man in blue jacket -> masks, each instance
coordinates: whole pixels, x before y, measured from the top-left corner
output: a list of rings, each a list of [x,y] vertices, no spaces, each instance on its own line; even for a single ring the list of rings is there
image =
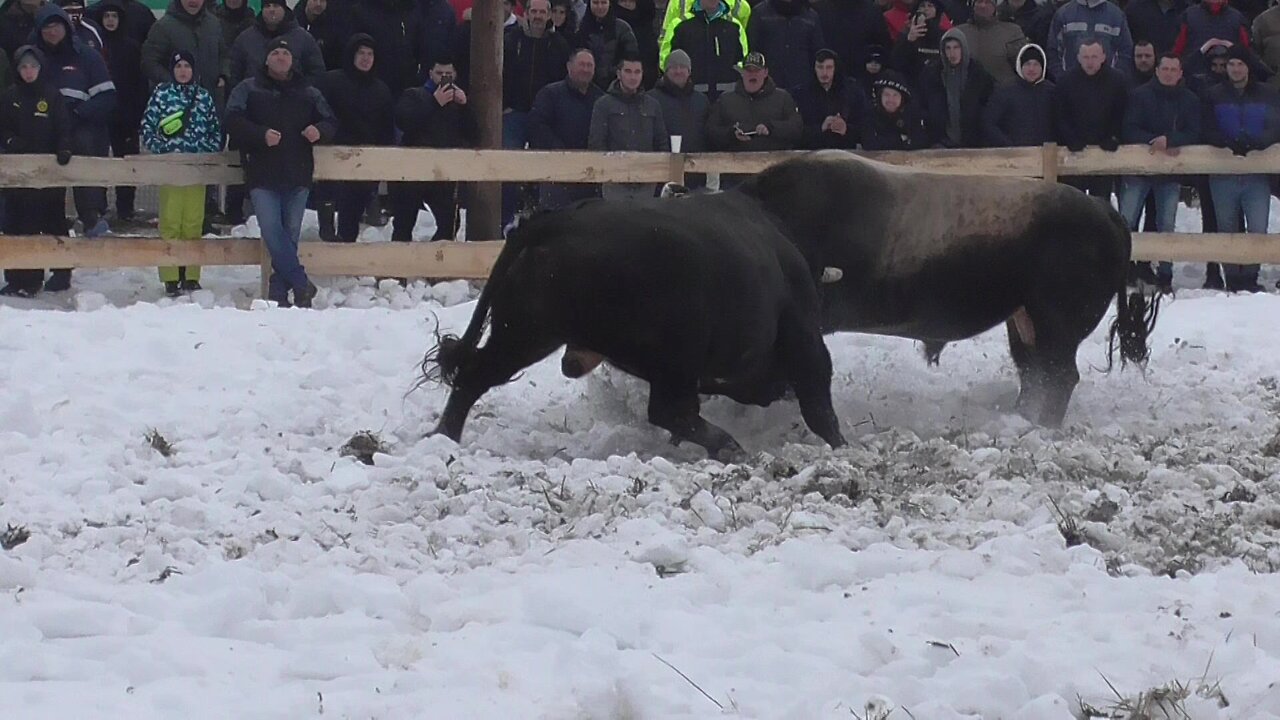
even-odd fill
[[[566,79],[550,83],[537,92],[528,119],[529,148],[537,150],[587,150],[594,103],[605,94],[593,81],[595,76],[595,60],[590,50],[580,48],[572,53],[568,62]],[[591,184],[542,183],[540,187],[540,206],[547,208],[562,207],[580,199],[597,196],[598,186]]]
[[[1161,56],[1156,67],[1155,79],[1135,89],[1129,96],[1120,140],[1125,144],[1146,144],[1152,154],[1177,155],[1180,147],[1200,142],[1201,132],[1201,109],[1197,96],[1182,84],[1182,64],[1179,56],[1171,52]],[[1181,182],[1170,176],[1131,175],[1122,178],[1120,210],[1131,230],[1138,230],[1138,222],[1148,195],[1155,195],[1155,231],[1160,232],[1174,232]],[[1155,279],[1162,292],[1172,290],[1172,262],[1160,261]],[[1144,276],[1143,268],[1138,268],[1139,275]]]
[[[1247,49],[1238,44],[1228,49],[1227,80],[1211,88],[1207,95],[1208,116],[1205,120],[1205,139],[1209,144],[1230,149],[1239,157],[1254,151],[1266,149],[1280,140],[1280,97],[1274,89],[1256,81],[1251,75],[1250,60]],[[1219,230],[1228,233],[1239,232],[1240,214],[1243,210],[1246,232],[1265,234],[1268,230],[1270,199],[1269,178],[1266,174],[1211,175],[1210,184]],[[1259,265],[1223,264],[1226,290],[1257,292],[1263,290],[1258,282]]]
[[[1132,71],[1133,40],[1125,13],[1116,5],[1106,0],[1071,0],[1057,10],[1050,25],[1047,50],[1050,77],[1056,80],[1078,65],[1078,48],[1087,41],[1095,41],[1101,44],[1111,66],[1127,75]]]
[[[110,145],[109,124],[116,106],[116,91],[103,58],[99,52],[86,46],[78,39],[71,21],[63,9],[49,2],[37,12],[33,41],[48,59],[48,80],[63,96],[71,116],[73,153],[83,156],[107,157]],[[97,237],[110,231],[103,216],[107,208],[106,188],[101,187],[74,187],[73,193],[76,209],[87,237]],[[70,288],[71,273],[70,269],[56,269],[44,285],[45,291],[62,291]]]

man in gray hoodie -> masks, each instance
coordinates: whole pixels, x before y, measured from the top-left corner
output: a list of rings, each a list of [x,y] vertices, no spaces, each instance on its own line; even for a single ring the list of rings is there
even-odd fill
[[[642,90],[643,64],[639,56],[628,56],[619,61],[615,79],[604,96],[598,99],[593,106],[587,149],[598,151],[669,152],[670,144],[659,103]],[[652,183],[610,183],[603,185],[602,194],[605,199],[620,199],[653,197],[655,188]]]

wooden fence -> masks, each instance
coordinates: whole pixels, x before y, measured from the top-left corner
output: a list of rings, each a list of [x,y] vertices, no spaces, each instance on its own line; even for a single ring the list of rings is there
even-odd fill
[[[382,147],[322,147],[316,149],[316,180],[459,181],[594,183],[682,181],[686,173],[750,174],[797,153],[694,154],[447,150]],[[1270,174],[1280,172],[1280,146],[1239,158],[1225,150],[1203,146],[1186,147],[1175,157],[1151,154],[1145,146],[1126,146],[1111,154],[1094,148],[1076,154],[1052,144],[1043,147],[872,153],[861,153],[885,162],[943,174],[1056,179],[1084,175]],[[270,266],[259,239],[213,239],[181,242],[117,238],[90,240],[45,236],[9,236],[0,241],[0,268],[98,268],[193,264]],[[234,152],[202,155],[136,156],[120,159],[78,157],[65,167],[44,156],[7,156],[0,160],[0,187],[51,187],[81,185],[162,185],[229,184],[242,179],[238,156]],[[303,243],[300,257],[311,274],[448,278],[485,278],[503,243],[494,240],[481,242],[391,243]],[[1154,260],[1280,263],[1280,239],[1273,235],[1135,233],[1133,259]]]

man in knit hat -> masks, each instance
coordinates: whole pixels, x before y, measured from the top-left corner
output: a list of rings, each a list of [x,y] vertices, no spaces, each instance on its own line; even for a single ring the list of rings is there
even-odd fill
[[[227,104],[226,129],[241,151],[245,180],[260,226],[263,240],[271,254],[273,271],[270,280],[268,298],[283,306],[310,307],[316,291],[297,256],[302,221],[314,174],[313,144],[330,141],[336,132],[334,115],[320,91],[308,83],[296,69],[290,40],[277,36],[268,44],[264,65],[256,75],[243,81],[233,89]]]
[[[287,40],[294,59],[294,69],[310,82],[315,82],[326,70],[322,53],[314,37],[300,27],[283,0],[264,0],[257,21],[237,37],[230,51],[230,66],[229,81],[232,87],[256,71],[264,63],[267,45],[277,37]]]
[[[668,133],[681,138],[680,152],[690,153],[703,152],[706,148],[705,124],[710,105],[707,95],[693,88],[691,60],[685,51],[676,49],[668,55],[664,73],[655,85],[652,95],[659,103]]]

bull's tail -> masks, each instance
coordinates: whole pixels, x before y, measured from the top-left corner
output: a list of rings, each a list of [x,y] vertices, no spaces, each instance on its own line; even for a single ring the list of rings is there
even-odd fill
[[[1108,336],[1108,372],[1113,368],[1115,351],[1119,349],[1122,368],[1131,363],[1144,367],[1150,355],[1149,338],[1154,329],[1160,308],[1160,294],[1153,288],[1144,287],[1143,283],[1131,291],[1127,285],[1129,253],[1126,253],[1124,270],[1121,274],[1120,284],[1116,291],[1116,316],[1110,326]],[[1114,224],[1120,228],[1128,241],[1130,232],[1122,216],[1108,204],[1107,206]],[[1131,248],[1131,241],[1124,244]]]
[[[527,246],[523,239],[527,234],[517,227],[510,234],[492,269],[479,297],[469,325],[461,337],[451,334],[440,335],[437,327],[435,334],[436,343],[425,355],[421,363],[421,376],[415,387],[420,387],[427,383],[443,383],[451,387],[455,386],[459,370],[475,356],[485,330],[489,325],[492,300],[514,262]]]

